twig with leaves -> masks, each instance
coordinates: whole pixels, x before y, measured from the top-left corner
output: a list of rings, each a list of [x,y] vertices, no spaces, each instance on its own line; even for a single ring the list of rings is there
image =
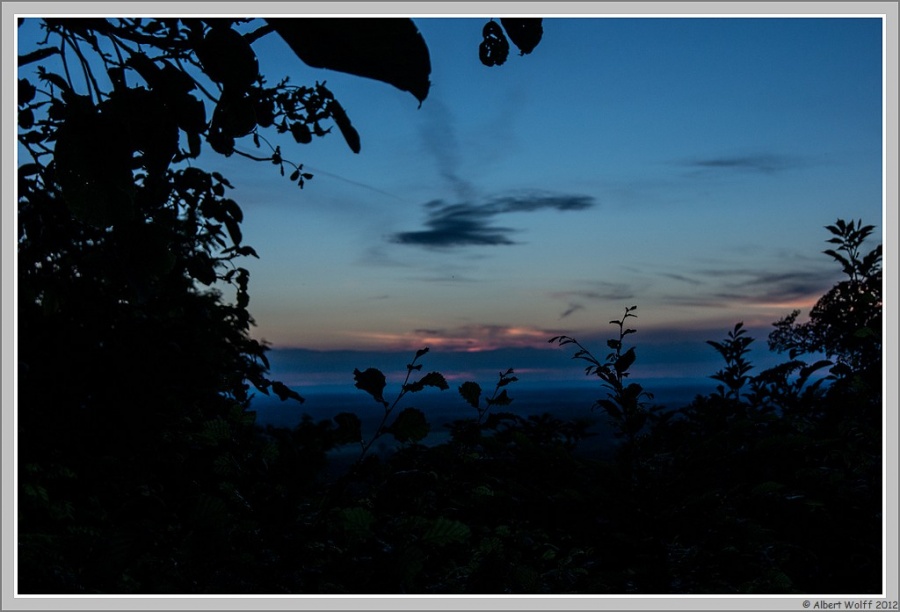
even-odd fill
[[[359,436],[361,452],[356,464],[360,464],[376,440],[386,434],[391,434],[401,443],[418,442],[429,433],[429,426],[423,412],[416,408],[407,408],[401,411],[390,425],[386,425],[392,413],[406,394],[420,391],[427,387],[433,387],[443,390],[450,388],[444,376],[438,372],[430,372],[414,382],[409,382],[413,372],[421,371],[423,365],[415,363],[430,350],[426,347],[417,351],[411,363],[407,364],[407,373],[400,391],[392,403],[383,398],[386,385],[386,379],[384,374],[376,368],[369,368],[364,371],[354,370],[355,387],[371,395],[375,401],[383,406],[384,414],[372,438],[367,441]],[[341,416],[347,426],[352,426],[358,430],[360,426],[358,417],[343,412]],[[355,417],[355,422],[349,417]]]

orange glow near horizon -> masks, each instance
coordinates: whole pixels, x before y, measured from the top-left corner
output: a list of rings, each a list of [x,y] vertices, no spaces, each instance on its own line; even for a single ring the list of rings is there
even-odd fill
[[[303,348],[315,350],[390,351],[414,351],[425,347],[446,352],[476,353],[500,349],[517,348],[547,349],[553,347],[548,342],[551,337],[565,334],[582,340],[613,337],[618,329],[602,320],[586,327],[573,325],[565,329],[527,325],[502,325],[486,323],[472,323],[449,327],[436,326],[428,329],[411,329],[407,331],[380,331],[360,329],[351,329],[329,334],[304,332],[297,329],[270,329],[267,335],[284,339],[269,345],[280,348]],[[820,296],[809,296],[790,300],[773,302],[751,301],[722,304],[713,317],[707,311],[702,318],[696,312],[652,307],[631,325],[641,332],[641,337],[671,334],[675,337],[711,329],[728,330],[739,321],[749,328],[768,328],[776,321],[796,310],[801,310],[801,322],[808,314]],[[655,320],[654,316],[663,312],[669,316],[669,321]]]
[[[505,348],[544,348],[553,333],[549,331],[522,326],[510,327],[491,325],[469,325],[447,330],[427,330],[402,333],[378,332],[348,332],[345,337],[352,340],[354,346],[361,348],[377,348],[381,350],[417,350],[426,346],[433,349],[458,352],[479,352]]]

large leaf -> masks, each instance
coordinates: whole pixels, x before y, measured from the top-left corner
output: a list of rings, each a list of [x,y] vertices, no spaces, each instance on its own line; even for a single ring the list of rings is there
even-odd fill
[[[379,370],[375,368],[369,368],[363,372],[357,369],[354,370],[355,387],[368,393],[378,402],[384,404],[383,392],[386,385],[386,379],[383,373]]]
[[[272,389],[282,402],[288,399],[292,399],[300,403],[304,403],[305,399],[295,391],[278,381],[273,381],[271,385]]]
[[[481,63],[488,67],[504,64],[508,56],[509,50],[509,43],[500,26],[492,20],[485,24],[483,28],[483,40],[479,47],[479,56]]]
[[[426,437],[429,431],[429,425],[423,412],[415,408],[407,408],[400,413],[388,430],[399,442],[417,442]]]
[[[362,507],[343,508],[338,514],[342,526],[346,533],[352,537],[358,539],[366,539],[372,536],[371,526],[375,519],[374,515],[368,510]]]
[[[486,401],[489,406],[508,406],[513,400],[508,396],[508,392],[504,389],[500,394],[493,398],[486,398]]]
[[[406,391],[411,392],[416,392],[420,391],[426,387],[433,387],[443,390],[450,388],[443,375],[438,372],[430,372],[417,381],[410,383],[405,386]]]
[[[430,58],[427,45],[413,22],[404,18],[270,18],[266,20],[303,62],[313,67],[329,69],[382,81],[412,94],[421,102],[427,97],[430,86]]]
[[[361,149],[360,137],[357,131],[352,125],[345,111],[336,100],[329,101],[329,107],[332,117],[337,125],[346,142],[353,152],[358,154]]]
[[[619,374],[626,372],[636,359],[634,348],[629,348],[626,352],[619,357],[614,364],[615,369]]]
[[[423,536],[423,540],[428,543],[440,546],[453,543],[460,543],[465,541],[471,536],[471,530],[466,524],[456,520],[443,517],[438,517],[425,533]]]
[[[474,382],[464,382],[459,388],[458,390],[461,396],[474,408],[478,408],[481,394],[481,386]]]
[[[509,38],[519,49],[522,55],[530,53],[537,45],[541,40],[543,34],[542,25],[542,19],[538,18],[502,18],[501,23]]]

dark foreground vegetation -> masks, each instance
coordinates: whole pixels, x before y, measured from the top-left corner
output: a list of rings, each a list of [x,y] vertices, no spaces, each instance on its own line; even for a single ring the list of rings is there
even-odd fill
[[[47,30],[57,43],[23,56],[25,64],[64,55],[66,69],[19,81],[19,142],[31,158],[18,168],[18,590],[25,593],[879,593],[882,551],[881,249],[861,249],[873,227],[841,220],[828,227],[831,256],[846,274],[802,320],[793,312],[774,324],[768,348],[787,355],[783,365],[751,374],[750,339],[740,323],[710,347],[723,357],[719,391],[682,407],[661,408],[629,374],[638,353],[631,341],[635,307],[625,308],[606,347],[587,347],[566,335],[549,340],[574,356],[598,382],[598,402],[578,421],[513,415],[515,371],[450,390],[443,375],[427,371],[427,348],[412,355],[402,387],[389,388],[381,371],[362,363],[352,379],[385,416],[377,432],[362,434],[359,416],[345,412],[317,423],[308,417],[289,430],[255,426],[252,393],[274,394],[287,401],[303,401],[297,392],[267,377],[266,347],[250,337],[248,273],[237,264],[255,251],[240,241],[241,209],[226,195],[227,179],[190,166],[203,142],[224,155],[240,153],[234,142],[271,125],[304,143],[332,120],[355,151],[360,143],[345,114],[326,88],[265,87],[248,41],[229,20],[48,20]],[[460,414],[446,443],[428,446],[427,387],[459,394]],[[611,420],[620,442],[608,457],[583,451],[593,417]],[[185,64],[210,77],[216,108],[208,122]],[[354,464],[336,475],[328,469],[328,452],[341,447],[359,449]],[[506,38],[498,25],[486,29],[483,56],[495,64]],[[273,148],[265,158],[300,182],[310,178]],[[83,58],[91,50],[101,54],[108,92],[91,76],[97,67]],[[385,457],[369,452],[380,439],[395,439],[401,449]],[[414,80],[397,84],[423,100],[428,86]],[[217,58],[225,51],[241,70],[217,71]],[[76,93],[72,73],[86,74],[87,92]],[[291,39],[292,25],[266,24]]]

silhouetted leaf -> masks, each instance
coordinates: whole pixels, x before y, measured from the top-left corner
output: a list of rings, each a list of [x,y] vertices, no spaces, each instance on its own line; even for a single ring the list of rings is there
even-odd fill
[[[442,517],[438,517],[425,533],[423,536],[423,540],[428,543],[440,546],[452,543],[459,543],[464,541],[469,538],[471,531],[467,525],[459,521]]]
[[[505,63],[509,52],[509,44],[499,24],[493,21],[488,21],[483,28],[483,40],[479,47],[479,59],[484,65],[489,67]]]
[[[441,390],[447,390],[449,386],[443,375],[438,372],[430,372],[423,377],[420,382],[427,386],[435,387]]]
[[[503,374],[497,384],[500,388],[514,382],[518,381],[518,378],[514,376],[510,376],[508,372],[507,374]]]
[[[461,396],[474,408],[478,408],[481,394],[481,386],[474,382],[464,382],[458,389]]]
[[[374,368],[370,368],[362,372],[356,368],[354,371],[355,387],[368,393],[378,402],[384,404],[383,391],[386,385],[386,380],[384,374],[379,370]]]
[[[36,89],[32,83],[27,79],[18,79],[17,95],[18,94],[17,105],[22,106],[30,102],[34,99],[36,93]]]
[[[507,412],[490,413],[485,421],[485,427],[495,429],[505,423],[514,423],[522,421],[521,417],[513,413]]]
[[[422,390],[425,386],[435,387],[445,391],[449,386],[443,375],[437,372],[430,372],[417,381],[407,384],[405,388],[410,392],[416,392]]]
[[[595,407],[599,407],[604,409],[609,416],[617,420],[622,419],[622,414],[621,410],[617,404],[612,401],[608,399],[603,399],[595,401]]]
[[[825,367],[831,366],[834,364],[829,360],[820,360],[810,365],[808,365],[800,369],[800,376],[805,379],[809,377],[814,372]]]
[[[244,92],[258,77],[258,61],[250,44],[243,35],[229,27],[213,27],[206,34],[201,44],[197,46],[196,53],[202,64],[204,71],[212,80],[220,83],[237,92]]]
[[[522,55],[530,53],[538,44],[541,40],[543,35],[542,22],[542,18],[501,18],[501,23],[510,39],[520,51]]]
[[[372,536],[371,526],[375,519],[371,512],[365,508],[359,507],[343,508],[339,513],[341,525],[346,532],[355,538],[362,539],[366,539]]]
[[[281,401],[285,401],[288,399],[292,399],[300,403],[304,403],[305,399],[297,393],[282,383],[277,381],[272,381],[271,387],[274,393],[278,396]]]
[[[627,371],[634,362],[636,358],[634,348],[630,348],[622,356],[617,359],[614,365],[617,372],[621,374]]]
[[[631,383],[622,390],[622,397],[631,401],[635,401],[640,397],[643,392],[643,387],[639,384],[635,383]]]
[[[512,403],[513,400],[508,395],[507,391],[504,389],[500,394],[493,398],[487,398],[486,401],[488,405],[495,406],[506,406]]]
[[[195,500],[192,508],[191,519],[200,525],[211,526],[215,526],[220,524],[227,520],[228,512],[226,505],[220,498],[211,496],[206,494],[201,494]]]
[[[396,18],[270,18],[266,20],[303,62],[313,67],[329,69],[379,80],[411,93],[421,102],[427,97],[430,85],[429,79],[431,68],[427,45],[412,20]]]
[[[227,422],[220,418],[217,418],[204,422],[199,436],[205,443],[214,446],[230,439],[232,435],[231,429]]]
[[[235,249],[238,254],[242,256],[251,256],[255,258],[259,259],[259,257],[255,250],[249,246],[242,246]]]
[[[352,125],[343,108],[336,100],[332,100],[329,104],[329,109],[333,118],[345,140],[352,151],[358,154],[361,149],[360,137],[358,133]]]
[[[236,245],[240,244],[242,237],[242,233],[240,229],[239,223],[229,216],[224,219],[224,223],[228,231],[233,243]]]
[[[41,166],[36,163],[29,163],[21,165],[18,169],[18,173],[20,177],[25,177],[32,176],[38,174],[41,170]]]
[[[308,144],[312,142],[312,134],[307,124],[301,121],[297,121],[291,124],[290,129],[292,135],[297,143],[302,144]]]
[[[390,433],[400,442],[417,442],[426,437],[429,431],[429,426],[423,412],[415,408],[406,408],[397,417],[393,423],[387,430]]]
[[[240,94],[231,94],[223,93],[218,102],[213,112],[211,129],[219,130],[224,134],[234,138],[240,138],[250,133],[257,125],[255,112],[252,101]]]

